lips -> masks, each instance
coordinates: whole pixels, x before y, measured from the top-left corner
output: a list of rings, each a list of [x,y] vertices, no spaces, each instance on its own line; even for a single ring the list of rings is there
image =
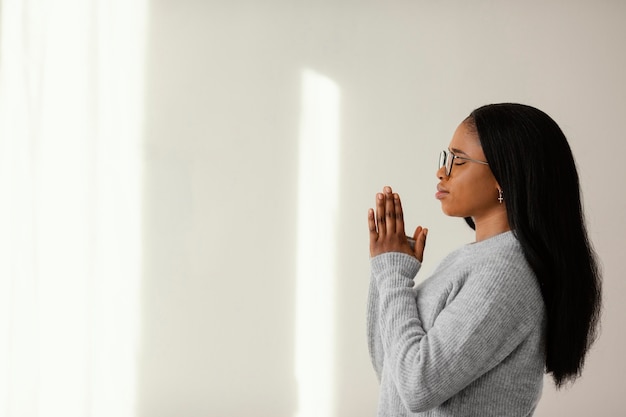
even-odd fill
[[[446,197],[449,193],[449,192],[440,185],[438,183],[437,187],[437,191],[435,195],[436,200],[437,199],[441,199]]]

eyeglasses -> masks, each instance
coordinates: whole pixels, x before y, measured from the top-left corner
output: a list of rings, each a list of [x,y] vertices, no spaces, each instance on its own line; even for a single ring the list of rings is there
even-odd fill
[[[458,159],[473,162],[479,163],[484,165],[488,165],[487,162],[465,157],[458,156],[454,154],[448,150],[444,150],[440,153],[439,160],[439,169],[445,167],[446,176],[450,176],[453,164],[454,159]]]

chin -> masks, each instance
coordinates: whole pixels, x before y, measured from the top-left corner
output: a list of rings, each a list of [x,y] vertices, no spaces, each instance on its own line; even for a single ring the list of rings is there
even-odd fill
[[[472,216],[468,214],[457,210],[455,210],[452,208],[446,207],[442,204],[442,212],[446,215],[450,217],[456,217],[463,218],[470,217]]]
[[[444,203],[442,201],[441,209],[444,214],[451,217],[459,217],[459,216],[455,211],[453,208],[449,207]]]

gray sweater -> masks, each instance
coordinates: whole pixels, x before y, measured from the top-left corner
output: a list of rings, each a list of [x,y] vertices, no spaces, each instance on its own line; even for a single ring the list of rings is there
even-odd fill
[[[372,362],[380,382],[378,416],[430,416],[481,417],[532,416],[541,395],[544,369],[545,310],[539,286],[533,272],[524,258],[520,244],[510,231],[483,241],[466,245],[447,256],[436,269],[431,277],[414,288],[414,279],[421,265],[414,257],[396,252],[382,254],[371,259],[372,276],[369,290],[367,319],[368,345]]]

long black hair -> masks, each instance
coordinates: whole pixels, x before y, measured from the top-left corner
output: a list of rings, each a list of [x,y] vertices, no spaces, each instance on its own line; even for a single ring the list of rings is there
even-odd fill
[[[503,192],[510,227],[521,244],[525,256],[539,282],[547,313],[546,372],[551,374],[557,387],[574,380],[581,374],[586,354],[596,337],[601,307],[601,276],[595,254],[587,235],[580,194],[579,178],[571,150],[564,134],[555,121],[543,112],[533,107],[519,104],[504,103],[484,106],[473,111],[464,122],[477,133],[490,168]]]

